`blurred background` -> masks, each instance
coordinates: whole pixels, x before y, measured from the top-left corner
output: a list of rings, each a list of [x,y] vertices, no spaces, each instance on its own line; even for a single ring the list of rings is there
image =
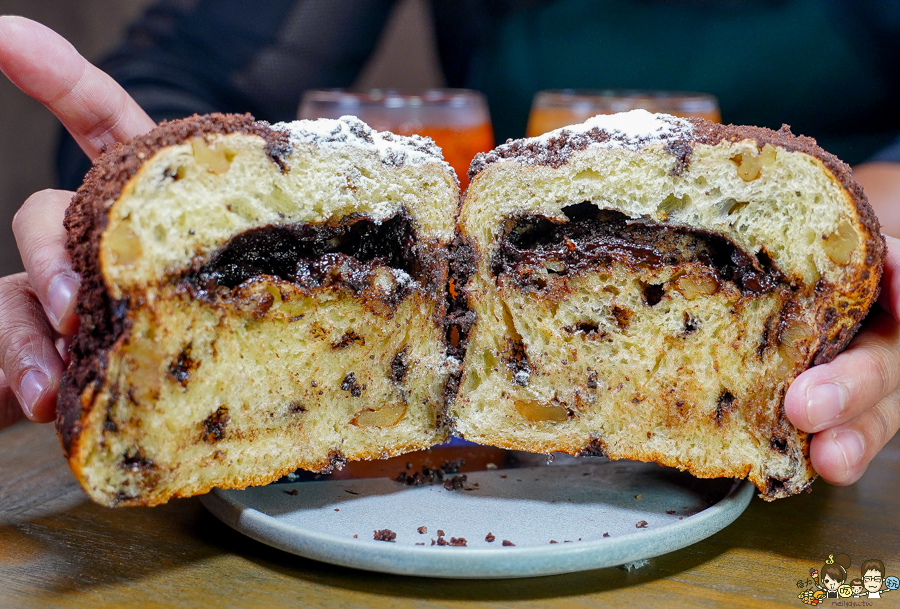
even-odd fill
[[[58,123],[53,115],[40,104],[30,99],[4,78],[0,77],[0,216],[0,276],[23,270],[11,229],[13,215],[28,196],[38,190],[56,187],[54,157],[58,135]],[[363,88],[387,88],[410,89],[443,86],[427,5],[423,0],[403,0],[397,6],[380,40],[376,51],[354,85]],[[21,15],[45,24],[70,41],[87,60],[95,61],[111,50],[124,34],[130,23],[152,0],[0,0],[0,14]]]

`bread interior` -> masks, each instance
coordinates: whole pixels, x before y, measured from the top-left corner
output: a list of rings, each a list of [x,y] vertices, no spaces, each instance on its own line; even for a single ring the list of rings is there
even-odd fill
[[[817,159],[804,154],[743,141],[694,146],[688,167],[673,172],[674,158],[660,146],[636,153],[625,149],[589,149],[576,154],[560,167],[501,161],[489,166],[472,182],[460,216],[461,234],[477,251],[477,265],[464,291],[478,319],[467,338],[464,372],[452,412],[457,431],[467,439],[505,447],[540,452],[588,453],[658,462],[682,468],[700,477],[747,476],[770,498],[805,489],[814,474],[808,463],[808,439],[784,419],[782,397],[792,379],[809,365],[818,349],[841,328],[824,327],[827,308],[864,312],[872,295],[861,287],[868,234],[847,194]],[[577,228],[593,222],[605,229]]]
[[[447,439],[443,394],[447,379],[459,364],[445,354],[443,319],[447,265],[446,249],[459,196],[452,174],[437,164],[421,167],[392,167],[350,148],[317,149],[296,145],[283,170],[267,156],[261,138],[236,134],[169,146],[148,162],[112,205],[100,249],[105,277],[124,330],[106,356],[105,379],[84,389],[81,397],[86,413],[71,463],[92,497],[109,505],[151,504],[207,491],[214,486],[238,488],[268,482],[299,468],[324,472],[346,460],[383,458],[430,446]]]

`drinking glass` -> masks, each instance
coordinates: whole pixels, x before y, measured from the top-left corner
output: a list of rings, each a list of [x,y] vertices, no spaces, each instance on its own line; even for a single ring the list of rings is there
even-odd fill
[[[390,90],[375,90],[356,92],[339,89],[308,90],[304,95],[298,113],[300,119],[335,118],[345,115],[355,115],[375,129],[403,135],[415,134],[430,137],[442,148],[445,159],[456,171],[463,189],[468,185],[467,173],[474,154],[493,149],[493,135],[486,100],[480,92],[462,89],[435,89],[412,93],[402,93]]]
[[[721,117],[717,99],[712,95],[701,93],[673,91],[638,90],[562,89],[541,91],[536,94],[532,103],[527,130],[527,137],[537,136],[560,127],[582,122],[597,114],[611,114],[636,109],[645,109],[652,112],[666,113],[681,117],[701,117],[720,123]]]

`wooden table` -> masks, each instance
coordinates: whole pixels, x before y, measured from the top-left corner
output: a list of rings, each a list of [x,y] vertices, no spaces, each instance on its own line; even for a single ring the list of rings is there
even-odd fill
[[[741,607],[804,606],[798,599],[798,580],[806,580],[810,567],[821,569],[827,554],[845,552],[852,557],[851,577],[856,577],[862,560],[878,558],[886,564],[888,575],[900,575],[900,436],[894,438],[855,486],[840,488],[818,481],[812,493],[769,504],[755,498],[745,513],[729,527],[699,544],[650,560],[648,565],[631,571],[615,568],[525,580],[459,581],[393,576],[348,569],[304,559],[267,547],[232,530],[208,513],[196,499],[176,500],[162,507],[107,509],[91,503],[71,476],[52,427],[22,423],[0,432],[0,607],[267,607],[528,607]],[[873,607],[900,607],[899,590],[871,602]]]

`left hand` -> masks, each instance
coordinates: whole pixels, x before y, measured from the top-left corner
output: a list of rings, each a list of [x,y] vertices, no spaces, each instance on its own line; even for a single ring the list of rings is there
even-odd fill
[[[26,272],[0,278],[0,429],[26,416],[34,421],[49,422],[55,419],[57,391],[65,366],[65,346],[79,324],[73,306],[79,281],[65,248],[64,214],[73,192],[45,190],[31,196],[14,217],[13,229]],[[66,40],[44,26],[20,17],[0,16],[0,70],[24,92],[45,105],[56,115],[91,159],[96,159],[103,147],[130,139],[153,128],[154,123],[130,96],[110,77],[84,59]]]

